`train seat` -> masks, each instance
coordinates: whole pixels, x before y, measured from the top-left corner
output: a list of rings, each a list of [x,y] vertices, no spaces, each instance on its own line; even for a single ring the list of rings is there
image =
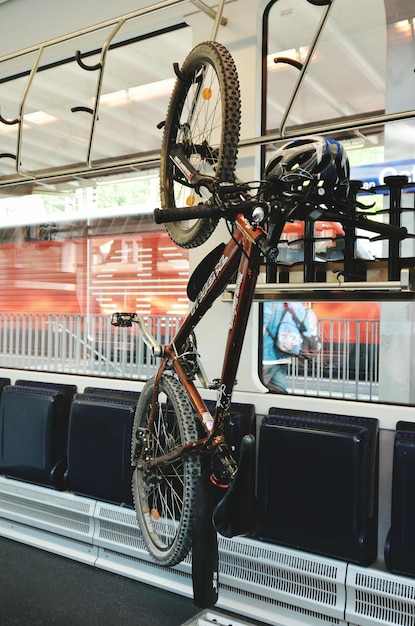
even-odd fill
[[[366,566],[375,560],[377,555],[378,425],[377,420],[335,415],[273,409],[263,419],[260,430],[258,465],[258,499],[260,516],[259,533],[260,539]]]
[[[415,576],[415,501],[414,497],[415,479],[415,424],[401,421],[397,423],[394,442],[391,513],[391,523],[384,549],[385,557],[385,562],[387,569],[396,574]]]
[[[130,454],[132,428],[136,405],[136,399],[120,398],[113,394],[102,395],[91,393],[75,394],[71,409],[69,423],[68,452],[67,470],[65,474],[65,485],[68,490],[77,494],[117,504],[132,506]]]
[[[66,464],[65,460],[69,414],[65,397],[61,391],[20,385],[7,385],[3,390],[0,400],[0,473],[10,477],[42,485],[63,489],[62,479]]]

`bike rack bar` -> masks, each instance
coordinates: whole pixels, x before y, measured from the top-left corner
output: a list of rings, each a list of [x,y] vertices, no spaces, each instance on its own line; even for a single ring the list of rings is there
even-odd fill
[[[254,297],[254,302],[259,302],[288,299],[293,300],[307,300],[324,301],[328,299],[335,301],[350,300],[362,301],[367,300],[374,300],[378,298],[398,300],[415,299],[415,268],[405,268],[401,270],[400,280],[395,281],[341,282],[281,283],[273,283],[257,284]],[[231,301],[236,288],[236,284],[229,284],[222,297],[222,301]]]
[[[223,17],[223,11],[224,5],[226,0],[220,0],[218,7],[216,11],[208,6],[201,0],[190,0],[193,5],[194,5],[211,18],[215,20],[214,28],[212,33],[211,40],[216,40],[217,33],[219,25],[226,26],[228,22],[227,18]]]
[[[252,147],[272,144],[291,137],[301,137],[306,135],[323,134],[331,134],[359,128],[368,128],[382,124],[415,118],[415,108],[397,113],[373,115],[364,116],[342,122],[338,122],[323,124],[317,124],[314,126],[309,126],[304,132],[296,128],[296,132],[285,132],[284,137],[280,131],[267,135],[243,139],[239,143],[239,148],[248,147]]]
[[[90,132],[86,163],[88,169],[92,169],[92,161],[91,163],[93,142],[95,134],[96,125],[98,118],[98,113],[102,88],[103,78],[107,53],[110,45],[116,35],[125,23],[126,19],[121,19],[117,24],[104,43],[101,52],[101,58],[97,66],[92,68],[86,66],[82,63],[81,59],[77,57],[80,66],[89,71],[95,69],[99,69],[99,75],[95,99],[94,108],[92,113],[93,117]]]
[[[10,53],[0,57],[0,63],[17,58],[36,51],[41,47],[46,48],[74,39],[80,36],[89,34],[117,24],[121,18],[126,21],[148,15],[160,11],[164,9],[186,4],[194,0],[163,0],[138,10],[89,26],[49,40],[45,41],[41,46],[37,45],[31,46],[21,50]]]
[[[16,156],[15,160],[16,166],[16,173],[20,176],[25,176],[31,179],[35,178],[21,169],[21,151],[23,131],[23,125],[24,109],[28,94],[35,75],[37,71],[43,51],[43,47],[41,45],[37,52],[37,54],[21,96],[19,106],[19,113],[16,119],[12,121],[2,120],[3,123],[18,124],[18,128],[16,152]]]
[[[212,9],[201,0],[162,0],[146,7],[129,13],[119,17],[102,22],[44,42],[40,45],[31,46],[21,50],[0,57],[0,64],[9,60],[15,59],[33,53],[37,54],[21,96],[18,117],[14,120],[2,120],[0,115],[0,123],[18,124],[16,154],[2,155],[14,158],[16,162],[16,173],[18,178],[6,180],[0,187],[9,186],[40,180],[39,176],[23,171],[20,165],[21,161],[21,150],[23,134],[23,124],[24,106],[34,78],[45,50],[55,45],[72,40],[84,35],[99,31],[112,26],[113,30],[102,46],[100,60],[96,67],[87,67],[80,62],[82,68],[92,70],[99,70],[99,74],[94,107],[91,111],[92,115],[90,133],[85,165],[82,169],[77,168],[76,173],[80,174],[95,171],[91,156],[97,120],[106,56],[111,43],[114,38],[126,22],[169,8],[188,4],[192,4],[215,21],[212,35],[212,39],[216,39],[218,29],[220,25],[225,26],[228,22],[227,18],[223,17],[223,10],[226,0],[220,0],[217,10]],[[56,174],[64,176],[71,173],[60,170],[59,172],[47,174],[47,178],[55,179]],[[115,169],[119,168],[120,164],[116,163]],[[133,159],[135,165],[138,159]],[[111,165],[108,169],[114,169]]]

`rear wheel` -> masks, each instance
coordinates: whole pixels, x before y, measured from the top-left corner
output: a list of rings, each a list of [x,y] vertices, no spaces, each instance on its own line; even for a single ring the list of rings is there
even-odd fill
[[[232,57],[226,48],[217,42],[205,42],[195,47],[187,57],[181,69],[172,94],[167,112],[162,145],[160,175],[161,203],[163,208],[183,207],[207,203],[212,195],[204,188],[197,189],[191,186],[185,172],[177,166],[178,160],[173,157],[179,153],[199,175],[212,177],[218,181],[233,181],[236,164],[240,125],[240,91],[236,68]],[[216,227],[219,218],[205,218],[167,223],[166,228],[173,241],[184,249],[198,246],[205,242]]]
[[[152,557],[161,565],[170,566],[176,565],[184,559],[190,549],[196,487],[200,471],[200,462],[198,457],[188,456],[168,464],[164,464],[147,471],[140,468],[140,458],[155,458],[172,450],[177,446],[197,440],[197,433],[195,415],[181,384],[171,375],[163,374],[159,382],[155,396],[155,379],[149,380],[142,390],[137,407],[133,428],[132,447],[132,463],[136,468],[133,473],[133,496],[138,522],[147,548]],[[157,402],[156,412],[152,423],[148,422],[154,397]]]

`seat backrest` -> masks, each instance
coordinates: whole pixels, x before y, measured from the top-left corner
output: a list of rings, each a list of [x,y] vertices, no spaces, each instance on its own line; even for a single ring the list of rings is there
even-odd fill
[[[108,396],[129,399],[138,401],[140,396],[140,392],[138,391],[124,390],[108,388],[102,388],[89,386],[84,389],[83,393],[86,394],[103,397]]]
[[[74,394],[77,392],[77,386],[73,384],[60,383],[56,383],[47,381],[38,381],[23,379],[18,379],[15,383],[16,386],[20,386],[38,388],[61,392],[65,399],[65,404],[66,410],[69,415],[70,407]]]
[[[69,417],[66,400],[64,394],[57,390],[37,388],[20,385],[11,385],[4,388],[0,400],[0,472],[8,476],[38,484],[62,488],[60,478],[63,474],[65,460]]]
[[[130,484],[131,474],[130,452],[131,448],[131,436],[136,404],[130,400],[111,397],[105,398],[88,394],[77,394],[72,404],[69,423],[68,456],[68,465],[65,477],[66,488],[74,493],[113,503],[131,505],[132,501]]]
[[[394,573],[411,576],[415,576],[415,500],[414,496],[415,486],[415,424],[401,421],[397,423],[394,442],[391,512],[391,524],[385,547],[385,562],[388,569]]]
[[[312,414],[286,411],[272,411],[261,423],[258,459],[258,498],[260,514],[260,524],[259,535],[262,539],[366,566],[375,560],[377,555],[377,532],[378,438],[376,424],[350,419],[343,420],[341,416],[326,414]]]

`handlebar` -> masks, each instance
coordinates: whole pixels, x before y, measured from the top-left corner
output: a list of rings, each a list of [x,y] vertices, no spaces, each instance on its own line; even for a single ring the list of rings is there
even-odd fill
[[[193,206],[179,207],[172,207],[154,210],[154,219],[157,224],[191,219],[212,218],[223,217],[229,219],[235,218],[238,214],[243,213],[248,219],[252,216],[255,209],[262,208],[265,216],[268,208],[267,204],[259,200],[255,197],[243,195],[244,188],[241,184],[239,193],[234,191],[238,187],[228,187],[231,191],[232,195],[227,198],[219,197],[216,203],[212,203],[198,204]]]
[[[224,216],[224,210],[220,207],[214,205],[204,204],[199,204],[201,205],[160,209],[155,209],[153,214],[155,223],[159,224],[178,221],[211,217],[217,217]],[[242,208],[238,207],[238,212],[240,212]]]
[[[364,215],[358,217],[355,221],[356,226],[364,230],[368,230],[372,232],[376,233],[382,237],[393,239],[402,240],[406,238],[408,234],[408,231],[406,227],[383,223],[367,219]]]
[[[154,210],[154,219],[157,224],[192,219],[226,217],[230,218],[239,213],[243,213],[248,210],[252,212],[256,206],[263,206],[263,204],[252,198],[250,200],[242,201],[226,206],[220,206],[208,204],[201,204],[194,206],[167,208]],[[352,216],[346,215],[342,212],[330,211],[324,211],[324,219],[328,221],[339,222],[344,226],[348,226],[369,231],[385,238],[403,240],[408,234],[407,228],[402,226],[398,226],[368,219],[367,215],[359,214]]]

